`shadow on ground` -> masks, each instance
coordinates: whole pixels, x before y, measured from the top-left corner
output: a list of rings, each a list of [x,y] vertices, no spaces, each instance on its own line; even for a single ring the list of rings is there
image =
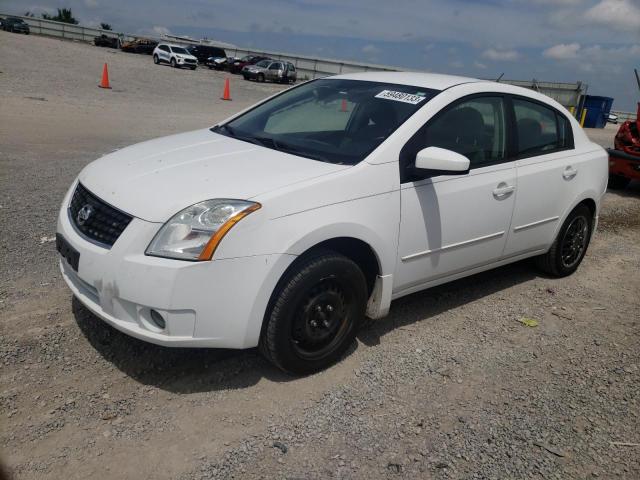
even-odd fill
[[[234,350],[178,348],[161,347],[128,336],[111,327],[96,317],[74,297],[72,308],[78,326],[89,342],[105,359],[127,375],[143,384],[152,385],[171,392],[188,394],[198,392],[245,388],[254,385],[263,377],[275,382],[287,382],[299,378],[285,374],[262,358],[256,348],[244,351]],[[367,322],[358,334],[359,341],[368,346],[376,345],[385,334],[397,328],[428,320],[444,311],[457,308],[491,294],[535,278],[538,274],[530,262],[521,262],[410,295],[393,302],[389,316],[385,319]],[[358,347],[355,341],[345,356],[351,355]]]

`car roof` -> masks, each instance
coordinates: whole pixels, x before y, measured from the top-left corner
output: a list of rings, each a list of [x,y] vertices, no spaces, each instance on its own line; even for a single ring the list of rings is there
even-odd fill
[[[372,81],[391,83],[414,86],[438,90],[443,90],[459,84],[475,82],[482,82],[483,80],[467,77],[442,74],[415,72],[360,72],[362,73],[343,74],[330,77],[336,79]]]

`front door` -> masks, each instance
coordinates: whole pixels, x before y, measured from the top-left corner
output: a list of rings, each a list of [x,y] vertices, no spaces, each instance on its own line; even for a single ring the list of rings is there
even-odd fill
[[[480,95],[459,100],[436,115],[408,142],[401,154],[401,216],[397,264],[394,282],[394,294],[418,289],[424,285],[501,259],[508,235],[514,204],[516,186],[516,173],[514,164],[508,160],[505,101],[502,96]],[[460,175],[440,175],[420,179],[410,170],[417,151],[430,145],[452,150],[470,158],[470,172]]]

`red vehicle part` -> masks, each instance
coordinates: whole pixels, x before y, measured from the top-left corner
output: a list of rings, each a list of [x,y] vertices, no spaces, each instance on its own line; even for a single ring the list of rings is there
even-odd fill
[[[638,105],[637,120],[624,122],[619,129],[614,140],[614,149],[609,149],[609,185],[614,188],[623,188],[632,180],[640,180],[640,102]]]

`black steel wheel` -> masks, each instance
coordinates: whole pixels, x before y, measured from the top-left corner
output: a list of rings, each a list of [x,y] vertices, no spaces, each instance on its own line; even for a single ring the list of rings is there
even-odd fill
[[[285,274],[273,294],[260,341],[260,349],[266,357],[282,370],[296,374],[308,374],[325,368],[336,362],[354,340],[358,326],[364,316],[367,299],[367,286],[365,278],[359,267],[350,259],[332,251],[322,250],[300,259]]]
[[[538,266],[544,271],[554,276],[561,277],[572,274],[579,266],[586,253],[590,240],[592,228],[593,216],[589,208],[584,205],[578,205],[569,215],[562,226],[553,244],[547,253],[537,258]]]

